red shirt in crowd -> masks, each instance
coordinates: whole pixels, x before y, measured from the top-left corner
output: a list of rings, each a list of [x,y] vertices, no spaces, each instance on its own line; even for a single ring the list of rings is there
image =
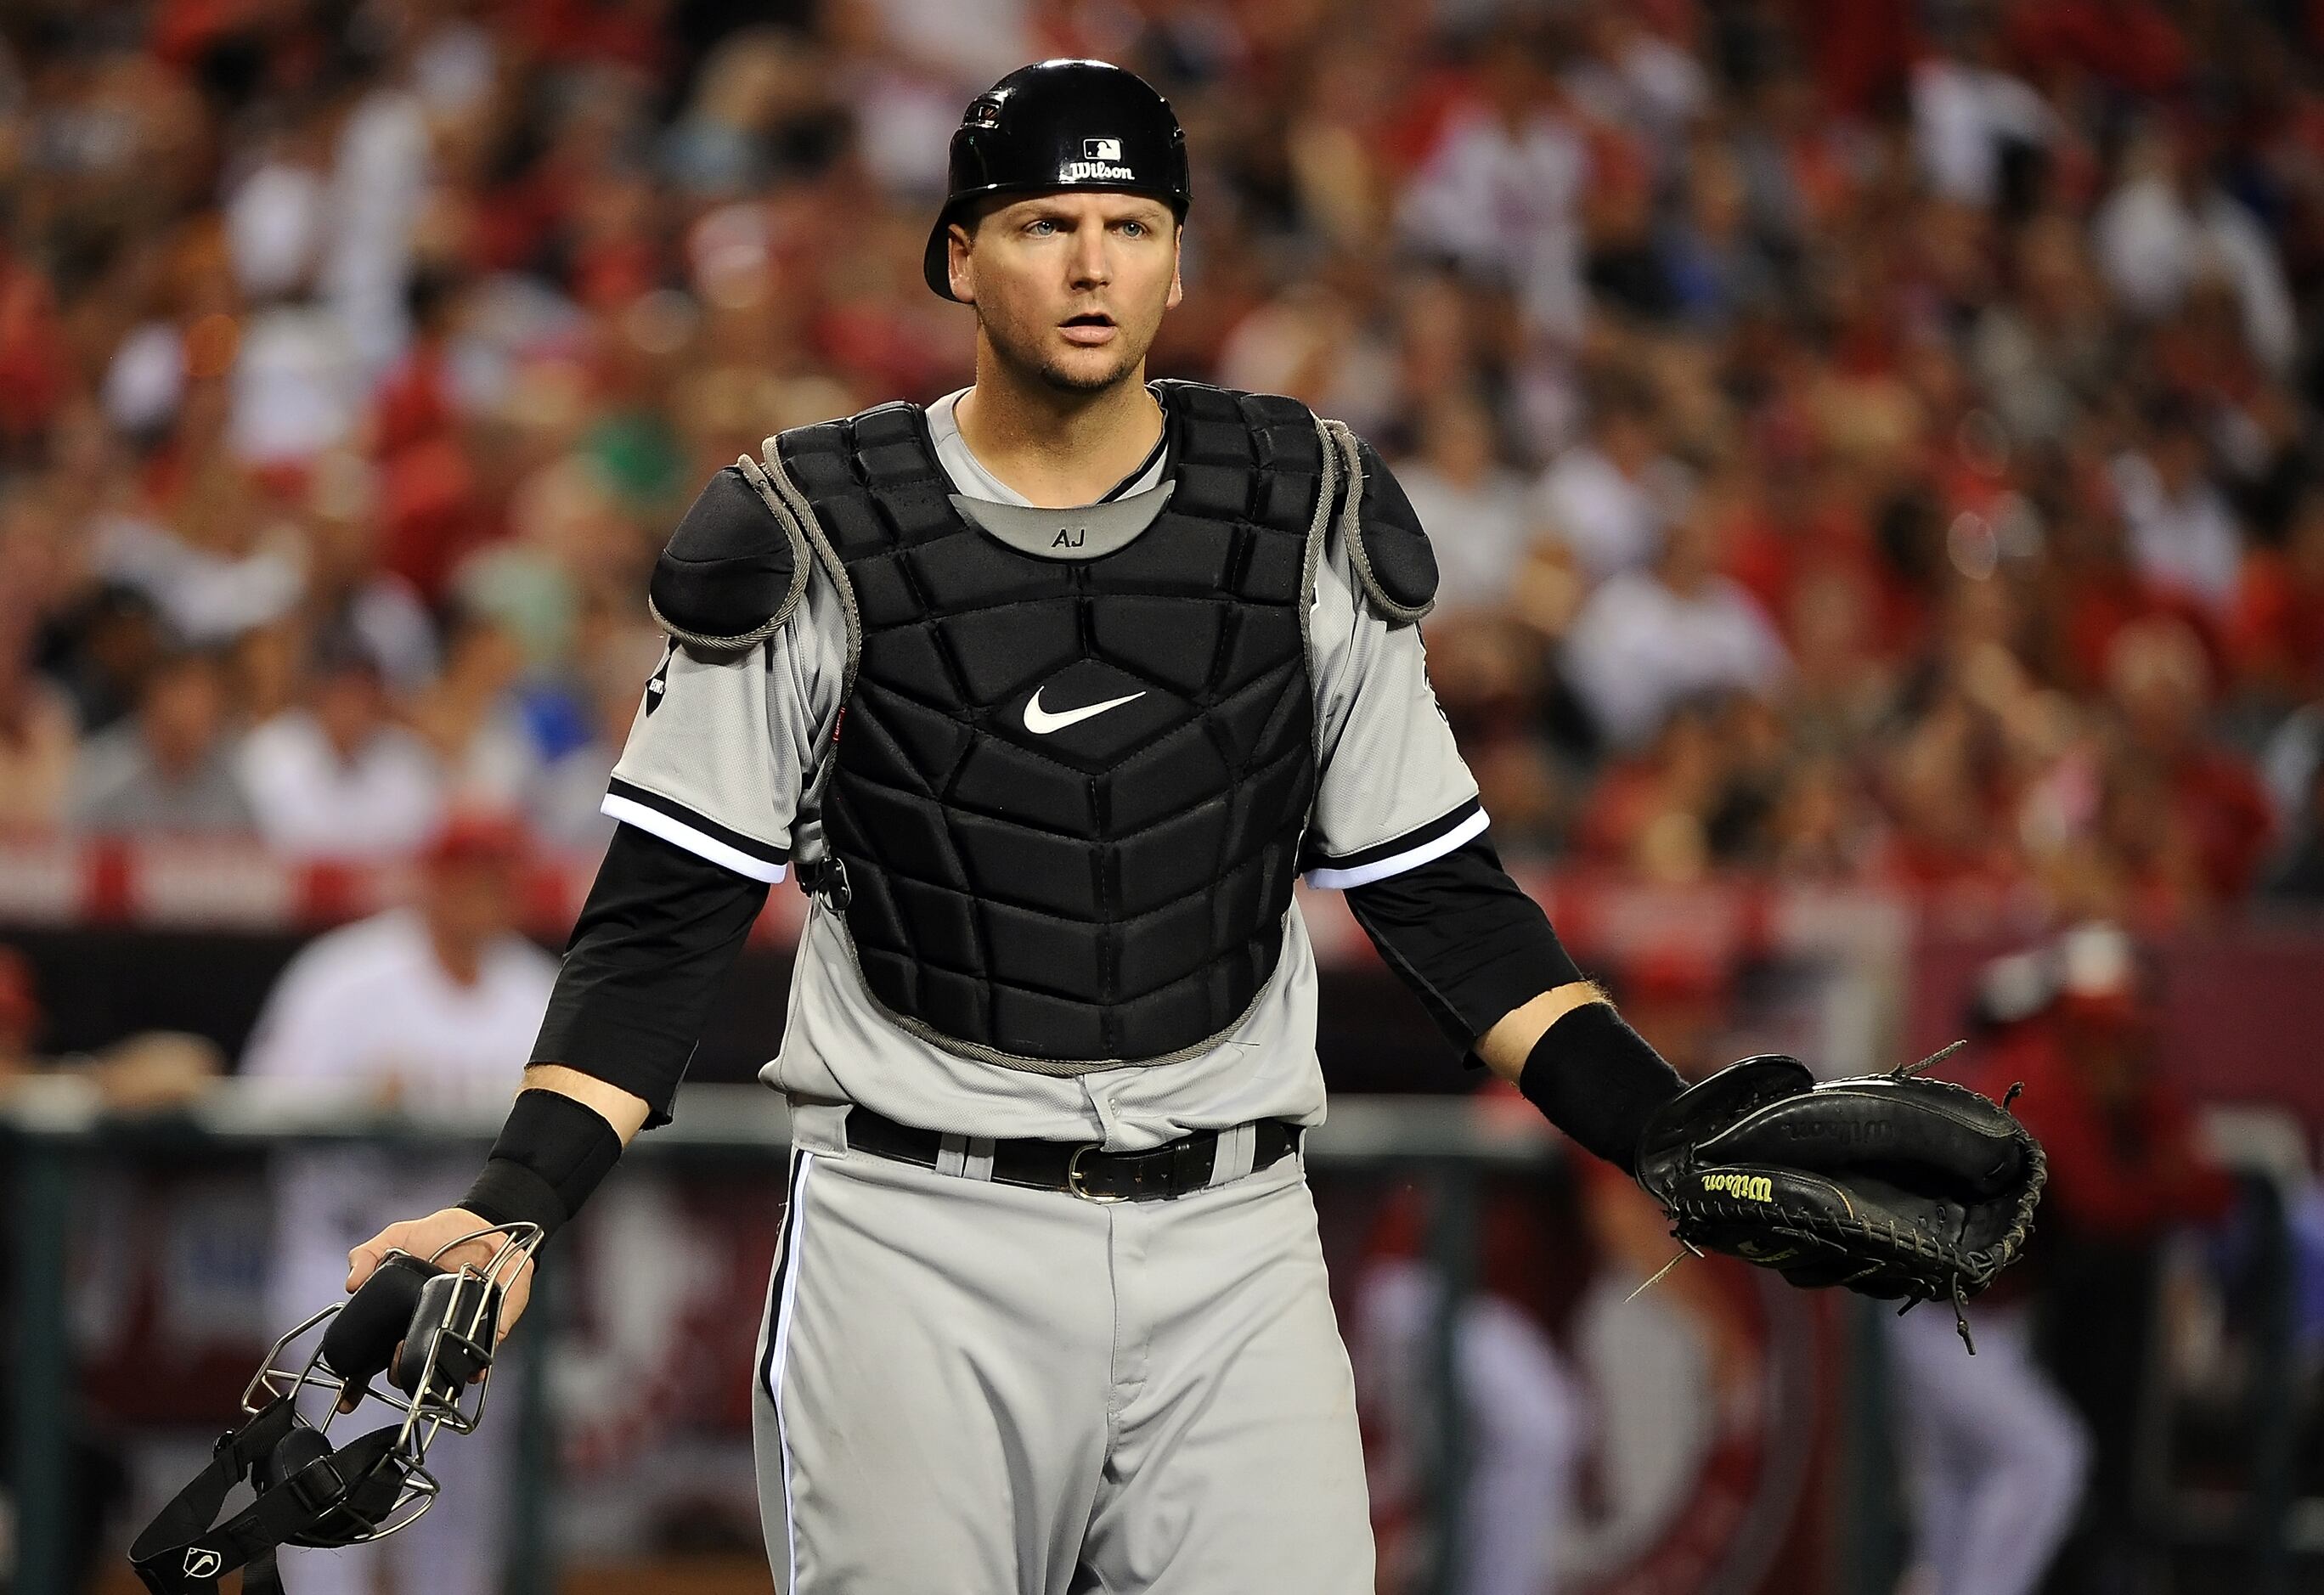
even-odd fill
[[[2092,1240],[2131,1241],[2148,1239],[2175,1222],[2216,1220],[2231,1201],[2233,1186],[2199,1145],[2191,1107],[2162,1075],[2135,1055],[2143,1043],[2132,1019],[2076,1019],[2052,1013],[2012,1028],[1977,1072],[1974,1083],[1997,1098],[2014,1082],[2024,1086],[2012,1109],[2043,1147],[2050,1168],[2043,1205],[2073,1235]]]

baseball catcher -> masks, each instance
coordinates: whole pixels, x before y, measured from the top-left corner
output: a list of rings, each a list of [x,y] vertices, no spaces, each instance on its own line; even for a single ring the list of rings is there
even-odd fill
[[[1459,1049],[1516,1087],[1583,1149],[1645,1177],[1692,1245],[1735,1249],[1809,1283],[1956,1300],[1988,1279],[2021,1238],[2041,1162],[1997,1108],[1909,1079],[1818,1087],[1790,1060],[1754,1060],[1692,1091],[1582,973],[1492,848],[1481,798],[1429,686],[1419,622],[1435,601],[1437,566],[1417,512],[1372,443],[1294,398],[1147,376],[1193,198],[1184,130],[1153,87],[1106,62],[1056,60],[1012,72],[967,106],[921,263],[930,290],[975,314],[976,382],[953,394],[786,429],[713,477],[677,527],[643,595],[669,638],[603,805],[619,825],[572,936],[524,1083],[490,1157],[459,1205],[389,1226],[349,1259],[358,1286],[394,1251],[430,1256],[484,1224],[567,1224],[637,1135],[668,1120],[710,1003],[772,886],[795,873],[808,894],[780,1054],[761,1074],[794,1110],[786,1210],[752,1377],[761,1502],[775,1585],[786,1595],[926,1595],[932,1590],[1357,1595],[1376,1584],[1362,1443],[1300,1148],[1326,1110],[1315,1039],[1322,990],[1294,885],[1342,892],[1356,920]],[[521,1268],[500,1314],[512,1321],[530,1282]]]

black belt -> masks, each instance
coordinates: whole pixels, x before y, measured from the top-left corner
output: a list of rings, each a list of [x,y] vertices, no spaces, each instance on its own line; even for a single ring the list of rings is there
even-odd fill
[[[1164,1200],[1203,1189],[1212,1183],[1222,1131],[1201,1132],[1140,1152],[1108,1153],[1097,1143],[967,1138],[905,1126],[860,1105],[851,1108],[845,1122],[848,1147],[931,1168],[944,1168],[948,1154],[960,1159],[957,1170],[1010,1185],[1065,1192],[1098,1202]],[[1300,1129],[1285,1120],[1264,1120],[1254,1124],[1251,1173],[1268,1167],[1298,1146]]]

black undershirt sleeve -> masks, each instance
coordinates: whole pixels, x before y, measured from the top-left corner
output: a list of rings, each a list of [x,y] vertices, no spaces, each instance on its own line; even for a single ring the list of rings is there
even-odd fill
[[[1390,967],[1417,996],[1441,1029],[1464,1052],[1502,1017],[1545,991],[1584,978],[1560,942],[1543,910],[1511,880],[1488,841],[1481,835],[1425,864],[1345,891],[1349,908]]]
[[[1345,893],[1356,917],[1386,960],[1464,1054],[1500,1019],[1544,992],[1584,978],[1556,936],[1542,909],[1510,878],[1481,835],[1438,860]],[[1670,1065],[1606,1003],[1592,1000],[1562,1016],[1536,1042],[1520,1073],[1519,1089],[1551,1121],[1585,1148],[1629,1172],[1640,1135],[1652,1113],[1684,1086]]]
[[[766,899],[769,887],[699,857],[635,826],[618,826],[571,936],[530,1060],[536,1064],[559,1064],[607,1082],[644,1100],[650,1108],[648,1128],[669,1121],[669,1110],[719,987]]]

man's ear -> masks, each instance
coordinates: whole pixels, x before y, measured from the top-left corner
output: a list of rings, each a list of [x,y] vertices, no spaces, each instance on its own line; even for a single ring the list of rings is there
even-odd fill
[[[1177,307],[1184,296],[1180,270],[1182,254],[1183,227],[1183,223],[1174,229],[1173,243],[1173,273],[1165,309]]]
[[[973,270],[970,261],[973,235],[959,223],[954,223],[947,229],[947,281],[954,300],[964,303],[974,303]]]

